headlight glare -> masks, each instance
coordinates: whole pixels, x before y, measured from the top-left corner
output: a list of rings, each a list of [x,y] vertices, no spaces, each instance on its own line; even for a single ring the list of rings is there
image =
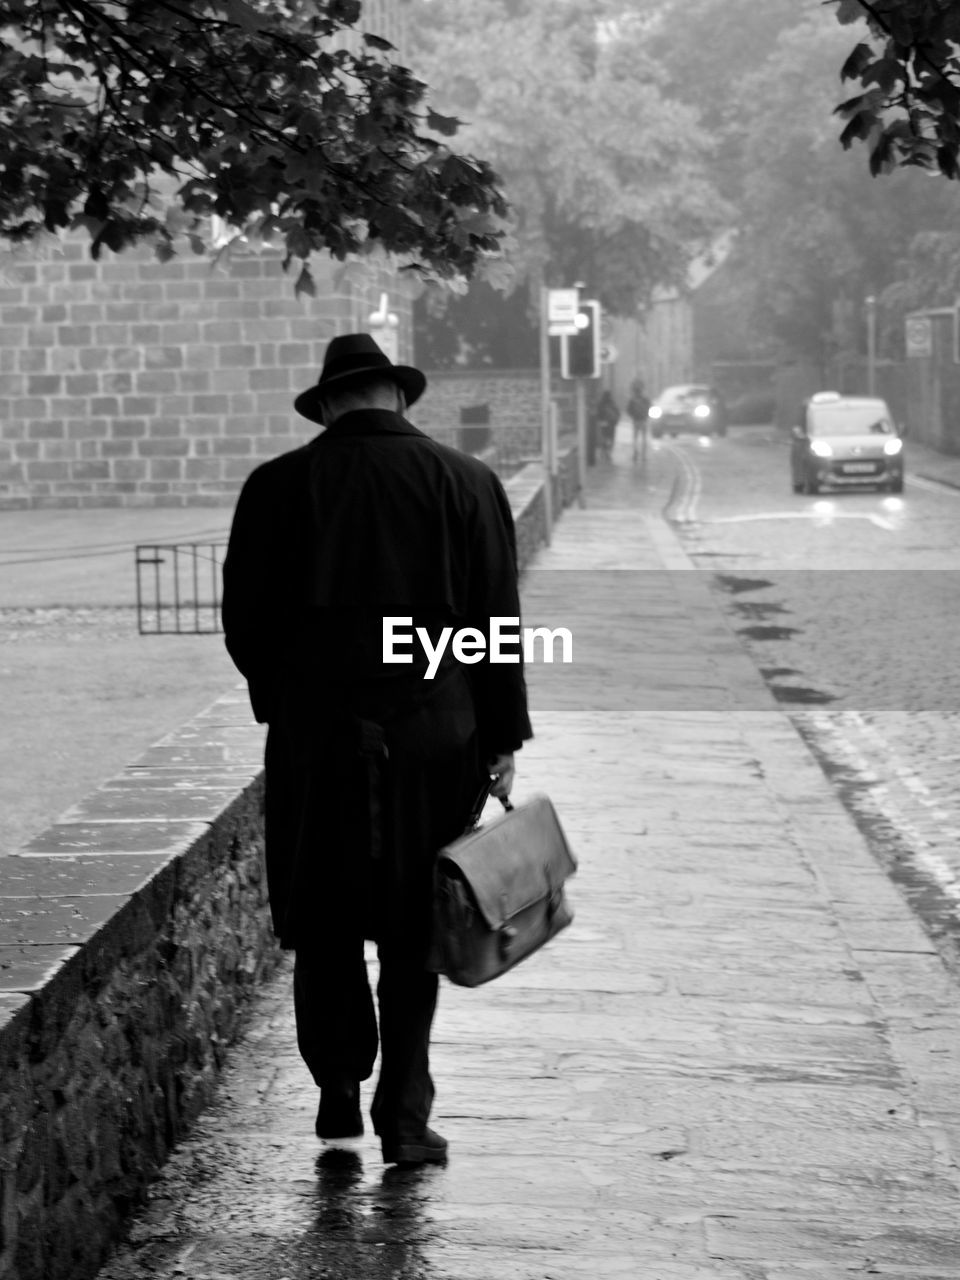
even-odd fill
[[[903,445],[902,439],[897,438],[892,438],[884,443],[884,453],[889,456],[895,456],[901,452]]]
[[[701,403],[701,404],[696,405],[693,411],[695,417],[702,419],[710,416],[711,410],[709,405]]]
[[[649,408],[648,413],[649,418],[658,419],[662,416],[663,411],[660,406],[654,405]]]
[[[827,458],[833,456],[833,448],[827,441],[819,440],[812,440],[810,446],[811,452],[817,456],[823,458]]]

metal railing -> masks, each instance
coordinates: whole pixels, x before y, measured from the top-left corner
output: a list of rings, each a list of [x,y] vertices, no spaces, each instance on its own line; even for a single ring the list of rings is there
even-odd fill
[[[137,612],[138,632],[142,635],[173,634],[214,634],[222,631],[220,618],[222,566],[226,551],[226,542],[189,542],[176,544],[140,544],[135,547],[137,590]]]

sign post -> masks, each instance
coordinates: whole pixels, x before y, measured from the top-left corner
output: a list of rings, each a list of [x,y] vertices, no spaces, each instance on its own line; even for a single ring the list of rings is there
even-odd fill
[[[575,379],[576,427],[578,463],[578,504],[581,508],[585,507],[587,432],[586,394],[585,383],[583,379]]]
[[[399,363],[399,323],[398,316],[389,310],[389,298],[387,292],[381,292],[379,306],[377,310],[369,314],[368,321],[370,334],[391,362]]]
[[[551,543],[553,518],[552,503],[552,477],[550,460],[551,448],[551,386],[549,330],[550,320],[550,296],[553,291],[541,286],[540,295],[540,361],[541,383],[541,451],[543,467],[545,524],[546,545]]]

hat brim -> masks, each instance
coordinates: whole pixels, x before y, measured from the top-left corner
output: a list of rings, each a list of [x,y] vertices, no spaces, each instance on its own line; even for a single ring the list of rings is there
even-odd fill
[[[321,404],[327,393],[332,389],[345,389],[351,382],[366,381],[373,377],[392,380],[400,386],[408,408],[418,400],[426,388],[426,377],[421,371],[410,366],[396,365],[385,366],[380,365],[353,369],[323,380],[318,384],[299,394],[294,401],[294,409],[308,420],[324,426]]]

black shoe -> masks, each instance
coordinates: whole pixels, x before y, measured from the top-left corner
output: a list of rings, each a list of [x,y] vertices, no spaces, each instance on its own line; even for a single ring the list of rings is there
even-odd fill
[[[385,1163],[406,1166],[420,1165],[426,1163],[446,1163],[448,1143],[442,1136],[427,1127],[421,1134],[415,1137],[381,1140],[383,1159]]]
[[[364,1129],[360,1106],[360,1090],[358,1081],[345,1078],[332,1078],[323,1082],[321,1086],[321,1096],[315,1124],[316,1133],[319,1138],[330,1140],[363,1136]]]

